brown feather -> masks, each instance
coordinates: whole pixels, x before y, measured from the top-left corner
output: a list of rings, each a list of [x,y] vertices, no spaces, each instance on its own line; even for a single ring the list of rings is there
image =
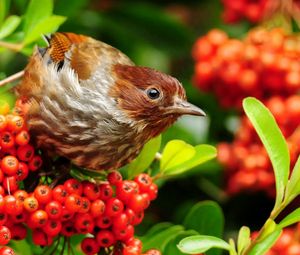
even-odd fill
[[[82,35],[78,35],[73,33],[61,33],[57,32],[59,33],[54,33],[51,37],[49,44],[50,44],[48,51],[52,60],[55,62],[60,62],[64,60],[65,54],[66,52],[70,50],[70,49],[73,44],[77,44],[79,43],[84,42],[89,38],[87,37]]]

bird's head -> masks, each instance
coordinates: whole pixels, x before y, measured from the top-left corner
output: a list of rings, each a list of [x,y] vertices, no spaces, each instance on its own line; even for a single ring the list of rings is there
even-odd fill
[[[124,65],[116,65],[114,68],[114,73],[116,82],[110,91],[111,95],[116,101],[119,108],[126,113],[127,116],[145,128],[149,129],[152,137],[157,135],[163,131],[177,120],[181,116],[186,114],[190,115],[205,116],[205,113],[199,108],[188,102],[187,102],[184,88],[178,80],[168,75],[147,67],[143,67]]]

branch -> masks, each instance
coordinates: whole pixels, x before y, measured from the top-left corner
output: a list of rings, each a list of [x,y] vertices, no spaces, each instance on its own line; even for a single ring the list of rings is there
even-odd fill
[[[23,77],[24,73],[24,70],[21,71],[10,76],[0,81],[0,87],[6,85],[6,84],[14,81],[19,79]]]

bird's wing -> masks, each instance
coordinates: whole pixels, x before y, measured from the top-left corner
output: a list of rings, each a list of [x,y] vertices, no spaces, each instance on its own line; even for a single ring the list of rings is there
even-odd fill
[[[66,64],[73,69],[78,76],[79,80],[86,80],[90,78],[92,73],[100,66],[105,69],[110,66],[114,66],[115,64],[134,65],[127,56],[117,49],[107,44],[87,36],[71,33],[67,33],[57,32],[46,38],[49,45],[45,48],[39,48],[37,47],[26,68],[24,77],[21,83],[16,88],[17,93],[26,97],[31,97],[32,93],[37,94],[44,84],[42,67],[45,63],[50,64],[54,62],[57,66],[58,73],[62,67]]]
[[[111,65],[118,64],[129,65],[133,65],[130,59],[124,54],[117,49],[109,45],[102,42],[86,36],[72,33],[55,33],[50,37],[49,42],[49,46],[47,51],[50,56],[51,60],[58,64],[58,68],[62,67],[65,61],[70,61],[70,65],[73,70],[78,74],[79,79],[84,80],[88,79],[94,70],[100,66],[98,65]]]

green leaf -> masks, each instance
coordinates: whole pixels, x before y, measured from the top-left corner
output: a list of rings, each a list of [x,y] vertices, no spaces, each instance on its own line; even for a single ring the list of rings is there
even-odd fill
[[[261,102],[254,98],[249,97],[249,98],[244,99],[243,104],[244,109],[246,114],[252,123],[264,146],[267,151],[271,161],[274,170],[276,183],[276,199],[274,208],[277,208],[283,199],[285,187],[287,183],[288,179],[290,164],[290,158],[288,149],[287,144],[274,118],[270,112]]]
[[[199,234],[208,235],[219,237],[221,237],[223,233],[224,222],[224,218],[222,210],[220,206],[216,202],[212,201],[201,201],[194,205],[184,219],[183,224],[186,229],[192,229],[196,230]]]
[[[275,231],[269,235],[264,239],[259,242],[249,251],[248,255],[261,255],[266,253],[273,245],[279,237],[282,231],[281,229]]]
[[[247,247],[248,247],[251,242],[251,240],[250,236],[251,232],[249,228],[247,226],[243,226],[239,231],[237,243],[238,249],[238,254],[242,254],[243,250]]]
[[[286,199],[289,201],[293,200],[296,196],[300,194],[300,156],[299,156],[294,167],[292,171],[292,173],[286,188]]]
[[[147,169],[151,164],[154,159],[156,154],[159,150],[161,143],[161,135],[157,137],[152,139],[145,144],[142,150],[136,159],[135,159],[128,165],[128,169],[127,170],[129,179],[137,175]]]
[[[295,223],[299,222],[300,220],[300,208],[298,208],[289,214],[282,220],[281,221],[278,225],[279,228],[284,228]]]
[[[173,255],[181,255],[185,254],[183,253],[178,249],[177,245],[183,238],[188,237],[190,236],[200,234],[193,230],[189,230],[185,231],[182,231],[177,234],[173,239],[168,242],[162,251],[162,253],[168,255],[166,254]]]
[[[24,32],[26,37],[32,30],[33,29],[45,19],[50,17],[52,13],[53,9],[53,0],[31,0],[27,8],[24,18]]]
[[[8,36],[16,30],[16,29],[19,25],[21,21],[21,18],[19,16],[13,15],[7,18],[3,24],[0,29],[0,39],[4,38]]]
[[[169,222],[162,222],[160,223],[159,223],[150,228],[144,236],[140,237],[140,238],[143,243],[148,239],[153,236],[173,226],[174,226],[174,224]]]
[[[201,235],[194,235],[196,236],[191,236],[183,239],[179,242],[178,247],[183,253],[192,254],[197,254],[205,252],[212,248],[217,248],[226,250],[230,250],[231,248],[229,244],[223,240],[219,238],[211,236]]]
[[[195,153],[191,158],[183,162],[176,165],[165,170],[164,175],[171,175],[180,174],[195,167],[204,163],[216,157],[217,153],[216,148],[210,145],[204,145],[198,145],[194,147]]]
[[[183,226],[179,225],[174,225],[153,235],[148,238],[143,239],[143,251],[145,251],[149,249],[154,248],[161,250],[162,250],[165,245],[180,232],[184,230]]]
[[[57,30],[60,25],[66,20],[66,17],[54,15],[52,16],[47,18],[43,20],[39,23],[33,28],[27,34],[24,39],[24,45],[26,45],[34,41],[40,37],[43,34],[51,33]]]
[[[196,152],[193,146],[181,140],[173,140],[169,142],[168,142],[163,151],[160,166],[161,172],[165,172],[173,168],[176,166],[181,164],[192,158]]]
[[[9,9],[10,4],[10,0],[1,0],[0,3],[0,27],[1,25],[2,24]]]
[[[224,218],[222,210],[220,206],[216,202],[212,201],[201,201],[193,206],[185,218],[183,224],[186,229],[191,229],[196,230],[199,234],[213,236],[217,237],[221,237],[223,233],[224,223]],[[208,252],[209,255],[216,255],[220,254],[220,250],[213,250]]]

